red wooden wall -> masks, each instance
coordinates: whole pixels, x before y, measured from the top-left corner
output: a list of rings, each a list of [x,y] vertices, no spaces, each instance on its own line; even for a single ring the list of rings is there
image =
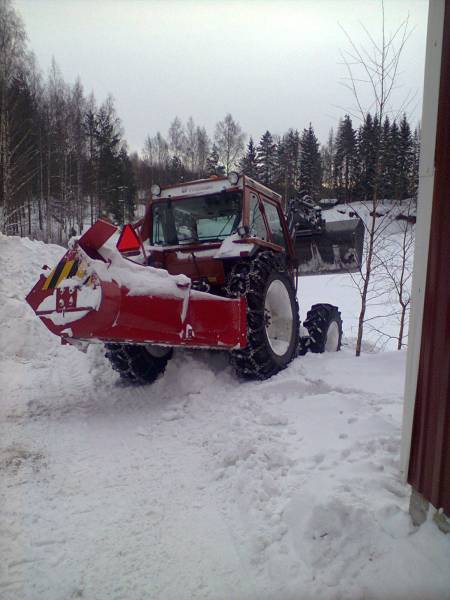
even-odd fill
[[[450,0],[446,0],[445,9],[442,56],[437,125],[435,160],[435,174],[427,276],[424,303],[423,325],[414,416],[408,482],[437,508],[443,508],[446,515],[450,517]]]

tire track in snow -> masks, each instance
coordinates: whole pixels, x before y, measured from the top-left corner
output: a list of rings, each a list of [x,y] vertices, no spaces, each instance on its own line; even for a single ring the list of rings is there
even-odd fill
[[[28,241],[30,257],[16,256],[21,240],[9,240],[0,248],[0,258],[6,257],[11,278],[10,295],[0,309],[1,322],[14,321],[1,340],[9,350],[3,356],[10,361],[0,377],[5,377],[11,398],[4,399],[2,411],[17,416],[1,425],[2,449],[16,445],[44,457],[36,471],[26,460],[16,473],[8,470],[0,488],[0,552],[11,564],[1,564],[2,600],[55,600],[82,596],[98,600],[149,597],[156,600],[182,600],[189,598],[280,598],[319,597],[323,599],[375,597],[381,588],[392,598],[393,582],[401,581],[410,596],[424,589],[423,597],[430,597],[422,574],[432,575],[438,598],[448,597],[447,546],[427,528],[411,536],[406,511],[407,499],[396,475],[402,359],[400,355],[361,357],[356,364],[348,352],[337,356],[308,356],[294,361],[287,370],[265,383],[238,383],[222,353],[175,353],[165,376],[150,387],[123,387],[95,349],[86,356],[59,345],[19,302],[33,282],[25,266],[37,270],[45,253],[63,253]],[[423,569],[424,548],[436,548]],[[55,394],[45,393],[48,380],[52,380]],[[21,380],[28,371],[29,382]]]

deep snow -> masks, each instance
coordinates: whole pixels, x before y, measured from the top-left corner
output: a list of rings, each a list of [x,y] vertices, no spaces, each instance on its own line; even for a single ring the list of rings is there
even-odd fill
[[[414,529],[408,515],[409,488],[399,481],[398,468],[405,352],[388,352],[354,358],[350,346],[334,355],[308,355],[294,361],[286,370],[266,382],[238,383],[224,353],[177,351],[164,376],[152,386],[125,387],[110,369],[99,346],[91,346],[86,354],[58,343],[23,301],[44,263],[54,265],[65,251],[57,246],[0,236],[0,324],[0,388],[2,392],[0,423],[0,596],[1,600],[124,599],[265,599],[412,598],[433,600],[450,598],[450,540],[430,521]],[[323,299],[342,305],[344,325],[351,339],[358,299],[346,276],[303,277],[299,290],[302,318],[309,304]]]

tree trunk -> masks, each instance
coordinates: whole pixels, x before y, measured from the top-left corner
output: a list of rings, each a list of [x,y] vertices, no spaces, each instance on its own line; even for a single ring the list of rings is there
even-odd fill
[[[406,316],[406,305],[402,305],[400,323],[398,341],[397,349],[401,351],[403,344],[404,328]]]
[[[31,225],[31,193],[30,191],[27,195],[27,201],[28,221],[28,235],[30,238],[32,234]]]
[[[374,185],[372,199],[372,213],[369,231],[369,243],[366,261],[366,265],[364,283],[363,289],[361,295],[361,308],[358,323],[358,329],[355,353],[358,358],[360,356],[363,337],[365,316],[367,304],[367,296],[372,270],[372,264],[374,247],[376,224],[376,217],[378,202],[378,183],[380,171],[380,161],[378,156],[376,165]]]
[[[38,206],[38,214],[39,228],[41,232],[43,228],[42,207],[44,195],[43,166],[43,158],[42,135],[42,131],[40,127],[39,132],[39,183]]]
[[[51,240],[51,225],[50,206],[51,184],[51,157],[50,146],[47,152],[47,183],[46,206],[46,241],[48,244]]]
[[[83,228],[84,221],[84,217],[82,187],[81,159],[81,155],[79,153],[77,160],[77,193],[76,198],[78,221],[78,227],[80,235],[81,235]]]
[[[358,358],[360,356],[363,336],[365,316],[367,304],[367,293],[370,280],[373,255],[373,234],[375,227],[375,209],[373,213],[369,235],[369,246],[367,255],[363,289],[361,295],[361,307],[358,322],[358,329],[356,347],[355,353]]]
[[[10,217],[10,213],[12,210],[11,204],[9,180],[10,180],[10,160],[9,137],[8,115],[6,107],[3,104],[2,109],[1,122],[0,126],[1,128],[0,134],[1,144],[0,148],[1,152],[2,168],[2,193],[3,215],[3,226],[6,234]]]

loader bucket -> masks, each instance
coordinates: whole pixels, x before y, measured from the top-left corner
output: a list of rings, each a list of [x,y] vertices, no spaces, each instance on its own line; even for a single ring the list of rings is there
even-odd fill
[[[364,226],[361,219],[349,219],[345,220],[327,222],[320,231],[299,231],[296,235],[294,245],[299,264],[299,273],[306,275],[333,273],[345,273],[358,271],[361,265],[363,252]]]
[[[75,341],[129,343],[228,349],[246,347],[246,302],[244,298],[230,299],[192,290],[190,279],[182,275],[172,276],[167,271],[136,263],[122,256],[110,239],[117,230],[114,226],[103,221],[99,221],[71,247],[50,274],[43,274],[28,295],[26,300],[46,327],[66,344]]]

